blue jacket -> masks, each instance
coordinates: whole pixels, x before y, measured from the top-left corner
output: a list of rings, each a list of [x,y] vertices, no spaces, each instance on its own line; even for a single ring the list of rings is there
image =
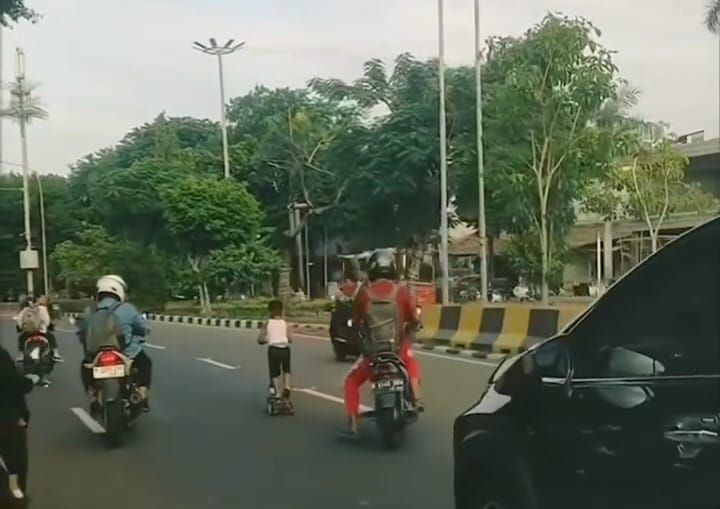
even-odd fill
[[[130,303],[121,303],[116,308],[114,312],[120,322],[125,342],[125,346],[123,351],[129,358],[134,358],[143,350],[146,336],[148,332],[148,326],[146,321],[142,314]],[[106,297],[97,304],[97,309],[108,309],[117,304],[116,300],[112,298]],[[88,321],[83,319],[83,323],[78,331],[78,335],[83,339],[85,332],[85,325]]]

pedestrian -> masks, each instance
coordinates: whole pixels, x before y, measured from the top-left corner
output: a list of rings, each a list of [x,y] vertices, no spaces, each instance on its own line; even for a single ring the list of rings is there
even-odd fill
[[[25,395],[30,392],[39,379],[38,375],[29,375],[23,376],[18,373],[11,355],[4,347],[0,346],[0,507],[25,507],[27,500],[28,450],[27,445],[27,430],[30,420],[30,414],[25,399]]]

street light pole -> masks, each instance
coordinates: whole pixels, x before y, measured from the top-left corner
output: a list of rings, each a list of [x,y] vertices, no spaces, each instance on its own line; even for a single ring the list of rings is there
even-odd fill
[[[224,175],[226,179],[230,179],[227,127],[225,109],[224,80],[223,71],[222,57],[232,53],[244,46],[244,42],[237,43],[232,39],[228,40],[224,46],[218,46],[216,39],[210,37],[208,46],[197,41],[193,43],[195,49],[209,55],[217,56],[220,86],[221,116],[221,124],[223,151]]]
[[[479,257],[480,255],[481,300],[485,301],[488,296],[488,281],[487,238],[485,208],[484,173],[484,162],[482,112],[481,51],[480,10],[480,0],[475,0],[474,5],[475,45],[475,70],[476,92],[476,114],[477,148],[478,182],[478,232],[480,244]]]
[[[444,9],[443,0],[438,0],[438,32],[439,54],[438,60],[439,70],[439,100],[440,106],[439,117],[440,153],[441,166],[440,171],[441,203],[441,222],[440,226],[441,234],[440,262],[442,274],[442,304],[449,304],[449,267],[448,244],[448,221],[447,212],[448,208],[447,181],[447,145],[445,91],[444,33]]]
[[[43,273],[44,293],[47,297],[49,290],[49,280],[48,273],[47,252],[46,231],[45,220],[44,193],[40,176],[37,172],[34,173],[38,187],[39,195],[41,230],[42,253],[43,259]]]

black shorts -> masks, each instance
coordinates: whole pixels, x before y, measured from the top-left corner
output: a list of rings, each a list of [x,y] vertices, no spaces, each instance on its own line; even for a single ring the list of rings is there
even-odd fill
[[[282,374],[291,374],[290,351],[290,347],[282,347],[268,346],[268,361],[270,377],[274,378],[278,377]]]

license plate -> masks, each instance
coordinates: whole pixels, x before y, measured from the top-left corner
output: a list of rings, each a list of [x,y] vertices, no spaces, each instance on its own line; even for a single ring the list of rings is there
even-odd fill
[[[111,366],[93,366],[93,375],[94,379],[122,378],[126,376],[125,369],[125,365],[115,365]]]
[[[386,380],[381,380],[374,383],[374,388],[379,390],[404,391],[404,384],[403,380],[399,379],[390,379]]]

